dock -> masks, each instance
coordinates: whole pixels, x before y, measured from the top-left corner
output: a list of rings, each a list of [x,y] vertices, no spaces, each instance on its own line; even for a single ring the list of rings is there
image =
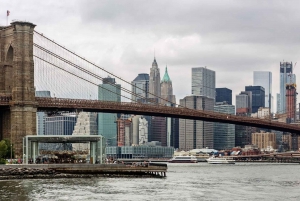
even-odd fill
[[[16,165],[0,165],[0,180],[13,179],[38,178],[81,178],[104,177],[156,177],[161,178],[166,177],[167,168],[167,164],[162,164],[149,163],[145,164],[136,165],[114,164],[38,164],[22,165],[24,164]]]

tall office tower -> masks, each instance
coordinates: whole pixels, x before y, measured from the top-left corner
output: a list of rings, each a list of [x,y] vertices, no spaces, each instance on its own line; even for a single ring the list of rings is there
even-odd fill
[[[235,145],[235,126],[234,124],[230,124],[215,122],[214,125],[214,149],[220,150],[225,149],[230,149],[234,147]],[[217,102],[215,106],[214,107],[214,111],[216,112],[235,115],[235,107],[234,105],[230,105],[224,102]]]
[[[272,107],[273,102],[272,89],[272,72],[264,71],[254,71],[253,74],[253,85],[256,86],[262,86],[265,90],[265,107],[271,108],[270,109],[270,114],[273,110],[274,111]]]
[[[176,102],[175,95],[173,95],[172,81],[171,80],[168,74],[167,67],[165,69],[165,73],[161,81],[161,97],[165,100],[161,100],[161,103],[168,106],[173,107],[177,106],[176,105]],[[166,146],[171,146],[171,140],[173,134],[174,136],[174,126],[173,128],[174,119],[169,117],[166,118],[166,123],[167,141]]]
[[[143,73],[139,74],[138,75],[131,83],[132,85],[132,90],[133,94],[137,94],[141,96],[141,97],[140,97],[133,95],[132,96],[132,100],[136,102],[138,102],[143,96],[146,100],[150,97],[148,96],[149,90],[149,74]]]
[[[296,83],[296,76],[297,75],[293,74],[293,63],[291,62],[280,62],[280,109],[277,111],[280,113],[286,113],[286,84],[291,84]]]
[[[265,89],[261,86],[245,86],[245,91],[248,91],[252,92],[252,109],[251,113],[256,113],[260,107],[265,107]]]
[[[204,96],[215,99],[216,97],[215,92],[216,80],[215,71],[210,70],[205,67],[195,67],[197,68],[192,68],[192,95],[203,96]]]
[[[286,87],[286,104],[287,118],[286,123],[291,123],[296,121],[296,98],[297,94],[296,89],[296,84],[287,84]]]
[[[232,105],[232,90],[231,90],[227,88],[216,88],[216,101],[214,102],[225,102],[229,104],[230,105]]]
[[[149,87],[149,98],[153,98],[159,102],[161,100],[157,99],[157,95],[159,98],[161,95],[160,77],[160,68],[159,70],[158,65],[155,58],[152,64],[152,66],[150,70]]]
[[[167,126],[166,117],[162,117],[152,116],[151,123],[152,123],[151,128],[151,132],[152,136],[151,137],[151,141],[157,141],[161,142],[161,146],[167,146]]]
[[[210,147],[208,148],[213,148],[213,123],[204,121],[196,120],[179,119],[179,150],[187,150],[203,148]],[[187,96],[183,99],[180,99],[180,105],[192,109],[210,111],[214,111],[214,104],[215,98],[209,98],[205,96]]]
[[[97,113],[85,112],[80,112],[77,118],[77,121],[73,131],[72,135],[96,135],[98,134],[97,121]],[[88,143],[73,143],[72,146],[73,150],[89,150],[90,148],[90,144]]]
[[[178,149],[179,147],[179,119],[177,118],[172,118],[172,126],[171,130],[172,128],[171,137],[170,135],[171,141],[170,146],[175,147],[173,148]]]
[[[77,118],[75,114],[71,113],[60,113],[60,114],[53,116],[49,116],[45,118],[45,135],[72,135],[76,122]],[[43,149],[54,150],[71,150],[72,148],[72,144],[68,143],[50,143],[52,144],[47,144],[45,148],[44,146]]]
[[[134,145],[138,145],[139,143],[139,117],[140,119],[141,115],[134,115],[132,118],[132,144],[130,146]]]
[[[161,100],[161,103],[165,105],[167,105],[167,103],[172,104],[172,103],[176,103],[175,95],[173,95],[172,81],[171,80],[168,74],[167,67],[165,69],[165,73],[161,81],[161,98],[165,100]]]
[[[115,113],[98,113],[98,135],[100,135],[104,136],[106,140],[107,146],[117,146],[117,126],[116,122],[118,118],[119,115]],[[120,84],[116,84],[115,79],[115,78],[108,77],[103,79],[103,84],[100,84],[98,88],[98,98],[99,100],[120,102],[121,100],[121,86]]]
[[[277,93],[276,96],[276,104],[277,106],[276,113],[280,113],[280,107],[281,109],[280,104],[281,106],[280,101],[280,97],[281,97],[279,93]]]
[[[250,91],[243,91],[238,95],[236,95],[236,115],[239,116],[250,116],[250,115],[252,112],[252,92]],[[238,146],[243,147],[246,145],[251,144],[251,133],[256,131],[256,128],[252,127],[239,125],[235,125],[235,146]]]
[[[238,95],[236,95],[236,114],[242,114],[244,116],[249,116],[252,112],[252,92],[250,91],[243,91]]]

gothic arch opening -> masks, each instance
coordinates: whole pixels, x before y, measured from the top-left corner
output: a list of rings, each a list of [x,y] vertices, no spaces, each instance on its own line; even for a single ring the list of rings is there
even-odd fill
[[[6,57],[6,61],[8,62],[12,62],[13,60],[13,53],[14,55],[12,46],[10,46],[7,53]]]

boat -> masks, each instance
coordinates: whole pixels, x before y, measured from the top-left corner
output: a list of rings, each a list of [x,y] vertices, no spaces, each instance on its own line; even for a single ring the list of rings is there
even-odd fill
[[[210,164],[235,164],[235,160],[233,158],[227,157],[217,157],[213,156],[205,160]]]
[[[194,156],[176,156],[174,157],[167,162],[171,163],[197,163],[198,161],[196,157]]]

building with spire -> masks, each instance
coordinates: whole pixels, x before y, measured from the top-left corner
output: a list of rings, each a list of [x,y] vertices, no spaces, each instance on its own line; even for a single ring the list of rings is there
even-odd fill
[[[149,87],[149,98],[154,98],[154,99],[161,96],[160,76],[160,70],[156,61],[156,59],[154,56],[154,62],[153,60],[152,66],[150,70]],[[158,98],[157,101],[158,102],[159,102]]]
[[[165,72],[165,73],[161,81],[161,98],[165,100],[161,100],[161,103],[165,105],[168,105],[168,103],[176,103],[175,95],[173,95],[172,81],[171,80],[168,74],[167,66],[166,65]]]

